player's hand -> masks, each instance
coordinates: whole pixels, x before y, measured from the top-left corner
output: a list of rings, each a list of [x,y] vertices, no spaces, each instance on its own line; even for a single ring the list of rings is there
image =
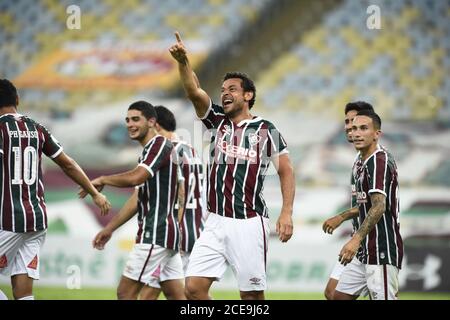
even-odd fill
[[[169,52],[171,53],[172,57],[180,63],[185,63],[187,59],[187,52],[185,47],[181,39],[181,38],[180,34],[176,30],[175,35],[177,42],[169,48]]]
[[[358,235],[356,233],[344,246],[341,251],[339,255],[339,260],[344,266],[352,261],[353,258],[356,254],[360,245],[361,241]]]
[[[280,241],[285,242],[286,242],[292,237],[293,231],[293,225],[292,216],[290,213],[284,212],[282,211],[277,221],[276,226],[276,231],[279,237]]]
[[[106,196],[99,192],[94,196],[92,198],[95,204],[99,207],[101,211],[101,215],[103,216],[107,214],[111,208],[111,205]]]
[[[110,239],[112,235],[112,231],[109,230],[105,228],[105,229],[102,230],[97,234],[92,242],[92,244],[94,248],[99,250],[103,250],[105,245]]]
[[[325,233],[332,234],[334,230],[340,226],[343,221],[343,219],[341,216],[337,215],[335,216],[330,218],[326,220],[323,224],[322,228]]]
[[[104,186],[104,185],[101,180],[101,177],[99,177],[95,179],[91,181],[91,182],[96,189],[100,192],[103,190]],[[82,188],[80,188],[78,194],[79,198],[83,199],[84,198],[88,195],[88,192]]]

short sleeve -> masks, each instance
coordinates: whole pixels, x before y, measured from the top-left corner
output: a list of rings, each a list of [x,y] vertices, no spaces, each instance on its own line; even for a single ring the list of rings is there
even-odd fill
[[[386,178],[388,170],[386,152],[378,152],[368,161],[367,166],[369,173],[369,189],[368,193],[380,193],[386,196]]]
[[[219,125],[225,118],[223,107],[215,104],[214,105],[211,99],[210,101],[210,105],[204,116],[201,118],[199,118],[204,124],[208,129],[217,128]]]
[[[143,167],[149,171],[152,178],[158,170],[163,166],[170,162],[170,154],[174,146],[165,138],[161,136],[157,136],[151,141],[149,145],[144,148],[140,161],[138,165]]]
[[[283,154],[288,153],[287,144],[285,140],[277,128],[272,124],[270,124],[268,128],[268,134],[269,138],[268,145],[268,156],[272,158],[275,157],[279,156]]]
[[[57,157],[63,150],[63,148],[59,142],[44,126],[40,125],[39,129],[42,133],[44,137],[43,149],[43,153],[47,156],[53,159]]]

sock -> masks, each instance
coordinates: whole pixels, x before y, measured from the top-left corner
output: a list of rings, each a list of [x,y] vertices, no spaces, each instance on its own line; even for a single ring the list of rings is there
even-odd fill
[[[20,300],[34,300],[34,296],[32,295],[28,296],[27,296],[17,299]]]

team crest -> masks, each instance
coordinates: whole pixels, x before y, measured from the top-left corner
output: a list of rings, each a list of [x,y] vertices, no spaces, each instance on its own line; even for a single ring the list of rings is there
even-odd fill
[[[6,255],[4,255],[0,257],[0,268],[4,268],[7,267],[8,263]]]
[[[249,136],[248,135],[250,145],[253,146],[257,144],[258,144],[261,139],[261,137],[254,133],[250,133]]]
[[[223,128],[223,134],[226,135],[231,135],[231,127],[228,125],[224,125]]]

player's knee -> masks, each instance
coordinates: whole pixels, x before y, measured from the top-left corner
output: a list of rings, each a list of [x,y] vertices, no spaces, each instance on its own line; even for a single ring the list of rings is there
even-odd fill
[[[193,280],[187,279],[186,282],[184,291],[185,293],[186,298],[190,300],[197,300],[202,299],[203,295],[203,289],[198,286]]]
[[[187,281],[184,292],[187,299],[192,300],[199,299],[198,297],[200,289],[199,291],[192,283],[188,282]]]
[[[120,286],[117,289],[117,296],[118,300],[136,300],[137,298],[137,296],[133,296],[133,294],[128,291],[130,290],[127,290],[124,288]]]
[[[264,295],[264,291],[240,291],[240,296],[242,300],[263,300],[265,299]]]
[[[326,288],[324,292],[324,295],[327,300],[333,300],[334,294],[334,290],[329,288]]]

